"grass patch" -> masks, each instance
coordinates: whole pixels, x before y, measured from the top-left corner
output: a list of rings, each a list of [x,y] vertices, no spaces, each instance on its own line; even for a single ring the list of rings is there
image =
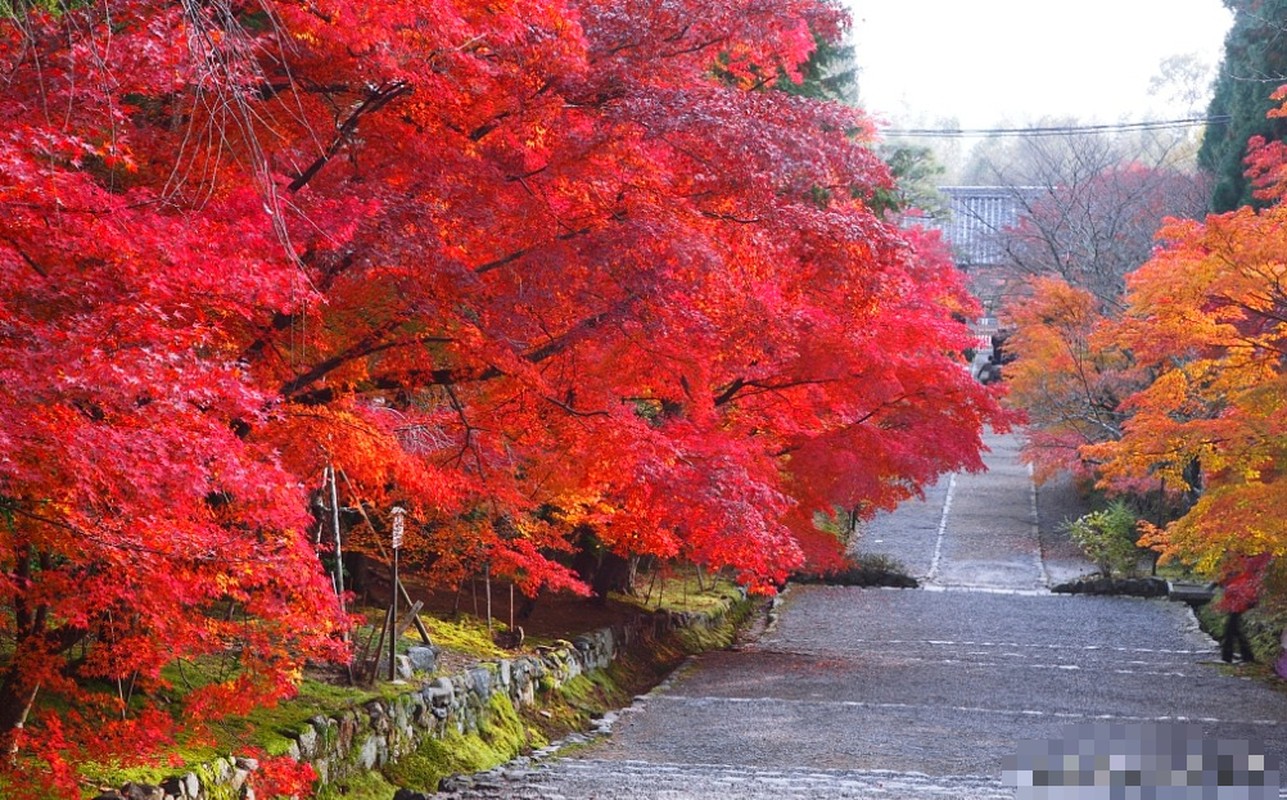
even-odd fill
[[[1202,583],[1208,582],[1209,578],[1197,574],[1187,565],[1174,559],[1170,559],[1156,564],[1154,571],[1157,577],[1172,581],[1180,581]]]
[[[430,634],[434,646],[481,659],[502,658],[513,654],[496,645],[484,619],[466,615],[451,619],[439,618],[422,613],[418,616]],[[359,654],[366,647],[374,648],[384,621],[384,612],[369,608],[365,613],[367,622],[359,625],[352,633],[352,639]],[[405,653],[409,647],[423,644],[415,627],[409,625],[397,641],[397,651]],[[493,618],[491,629],[498,633],[508,631],[508,626]],[[381,658],[387,653],[388,643],[386,639],[382,646]]]
[[[1263,665],[1268,671],[1267,678],[1272,672],[1272,667],[1282,651],[1281,644],[1281,636],[1284,626],[1283,615],[1268,613],[1259,608],[1255,608],[1243,614],[1241,622],[1241,627],[1252,647],[1253,653],[1259,665]],[[1223,636],[1228,615],[1213,608],[1211,603],[1207,603],[1197,608],[1195,612],[1200,628],[1219,643]],[[1235,657],[1240,655],[1235,645]]]

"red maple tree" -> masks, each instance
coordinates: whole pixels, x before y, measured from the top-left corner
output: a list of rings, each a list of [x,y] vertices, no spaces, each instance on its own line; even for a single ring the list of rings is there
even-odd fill
[[[834,5],[813,0],[654,3],[629,0],[222,2],[180,5],[112,0],[100,5],[25,12],[0,24],[0,120],[0,420],[0,739],[65,782],[72,760],[144,753],[169,736],[165,666],[210,653],[237,653],[238,669],[185,701],[196,718],[287,693],[302,660],[331,653],[342,619],[309,537],[308,495],[330,464],[343,474],[346,500],[374,509],[401,502],[416,520],[408,542],[458,574],[486,562],[531,590],[580,584],[550,557],[586,525],[611,549],[733,568],[751,588],[770,588],[805,558],[834,559],[838,549],[813,527],[814,511],[887,508],[946,470],[979,469],[980,428],[1006,418],[958,360],[970,337],[953,315],[971,304],[934,236],[898,229],[867,203],[891,179],[868,147],[872,130],[858,112],[773,90],[845,24]]]

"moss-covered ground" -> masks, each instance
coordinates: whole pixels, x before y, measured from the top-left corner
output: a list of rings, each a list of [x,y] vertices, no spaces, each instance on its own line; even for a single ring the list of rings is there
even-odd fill
[[[612,593],[610,598],[619,603],[649,611],[661,609],[680,612],[712,612],[740,599],[742,595],[741,591],[734,583],[722,578],[705,576],[700,572],[690,568],[679,570],[659,570],[641,579],[634,594]]]

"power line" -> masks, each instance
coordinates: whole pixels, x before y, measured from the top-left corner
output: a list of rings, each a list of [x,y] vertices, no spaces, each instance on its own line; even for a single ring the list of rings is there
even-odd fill
[[[880,131],[888,137],[931,138],[973,138],[1015,136],[1033,137],[1058,136],[1081,133],[1116,133],[1134,131],[1167,130],[1213,125],[1225,125],[1231,120],[1230,114],[1213,116],[1125,123],[1078,125],[1042,126],[1019,128],[975,128],[971,129],[887,128]]]

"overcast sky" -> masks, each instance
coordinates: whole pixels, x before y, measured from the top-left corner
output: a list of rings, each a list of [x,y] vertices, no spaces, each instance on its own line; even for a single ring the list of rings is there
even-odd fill
[[[1054,3],[1037,0],[845,0],[852,10],[862,106],[895,125],[930,125],[942,118],[957,118],[962,127],[986,127],[1004,123],[1021,124],[1047,117],[1074,117],[1090,123],[1183,117],[1188,109],[1164,104],[1148,94],[1150,81],[1166,57],[1193,52],[1212,65],[1218,64],[1231,16],[1219,0],[1076,0]]]

